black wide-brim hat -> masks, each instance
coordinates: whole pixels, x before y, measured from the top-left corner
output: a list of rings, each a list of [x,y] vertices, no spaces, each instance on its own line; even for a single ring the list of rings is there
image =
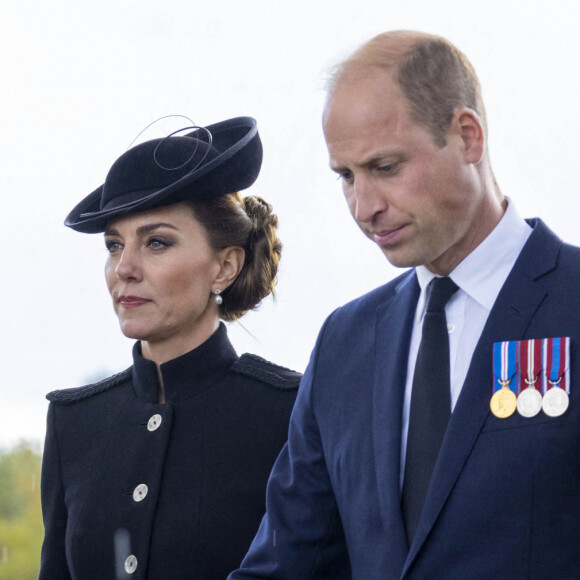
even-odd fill
[[[79,232],[88,233],[104,232],[109,222],[114,218],[184,201],[238,192],[251,186],[259,175],[262,159],[262,146],[258,132],[256,120],[250,117],[238,117],[197,129],[182,136],[174,134],[164,138],[144,142],[130,149],[117,159],[109,171],[104,184],[90,194],[74,207],[65,220],[65,225]]]

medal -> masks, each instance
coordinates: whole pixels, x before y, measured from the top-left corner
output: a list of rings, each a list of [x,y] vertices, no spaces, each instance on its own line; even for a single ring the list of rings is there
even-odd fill
[[[520,415],[524,417],[529,418],[536,416],[539,413],[543,406],[543,401],[542,396],[535,387],[531,386],[523,390],[517,398],[517,409]]]
[[[551,417],[557,417],[563,414],[567,409],[569,405],[569,399],[568,395],[564,389],[557,387],[553,387],[543,396],[542,407],[544,413]]]
[[[507,385],[503,386],[495,392],[490,401],[490,407],[493,414],[499,418],[506,418],[510,416],[515,412],[517,405],[517,401],[516,396],[511,389],[507,386],[509,383]]]
[[[543,353],[545,371],[543,385],[544,395],[542,405],[543,410],[549,417],[557,417],[562,415],[567,409],[569,405],[569,393],[570,389],[569,368],[569,345],[570,341],[569,337],[559,337],[544,340]]]
[[[490,408],[495,417],[504,419],[510,416],[515,412],[517,404],[516,395],[511,384],[516,371],[516,341],[504,341],[502,342],[494,343],[493,355],[494,375],[493,389],[494,393],[490,402]]]
[[[520,415],[527,418],[533,417],[541,411],[542,407],[542,401],[541,386],[538,380],[542,366],[542,342],[539,338],[535,340],[527,340],[518,342],[519,361],[518,388],[519,394],[517,398],[517,409]]]

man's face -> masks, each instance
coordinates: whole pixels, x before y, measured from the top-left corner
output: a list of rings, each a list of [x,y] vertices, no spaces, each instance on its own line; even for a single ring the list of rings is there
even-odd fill
[[[339,83],[327,102],[323,118],[323,126],[332,169],[341,176],[344,193],[351,213],[364,233],[379,245],[392,265],[403,267],[424,265],[436,273],[446,275],[494,228],[486,222],[490,201],[480,185],[474,163],[466,153],[466,141],[455,116],[444,148],[436,146],[430,132],[411,119],[407,103],[389,74],[382,72],[372,73],[351,73]]]

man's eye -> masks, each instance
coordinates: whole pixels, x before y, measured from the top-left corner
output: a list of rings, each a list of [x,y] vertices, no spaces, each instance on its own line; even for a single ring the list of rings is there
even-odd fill
[[[340,172],[338,175],[338,179],[345,181],[350,181],[353,179],[353,175],[351,171],[343,171],[345,172]]]
[[[397,164],[388,164],[386,165],[380,166],[379,169],[382,172],[386,173],[390,173],[394,172],[397,167]]]

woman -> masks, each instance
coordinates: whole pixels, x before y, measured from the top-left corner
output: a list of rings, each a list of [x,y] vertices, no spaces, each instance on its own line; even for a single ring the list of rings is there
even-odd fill
[[[135,340],[132,367],[97,384],[49,393],[50,406],[43,464],[42,497],[45,529],[40,578],[44,580],[102,580],[122,578],[223,580],[242,560],[264,513],[265,484],[271,467],[286,438],[288,422],[300,375],[252,355],[237,356],[219,319],[236,320],[273,290],[281,246],[276,236],[277,218],[263,200],[250,196],[243,199],[237,192],[252,185],[259,172],[263,152],[254,119],[236,118],[188,133],[146,142],[129,150],[114,163],[104,184],[74,208],[64,224],[80,232],[103,232],[107,249],[106,280],[123,334]]]

